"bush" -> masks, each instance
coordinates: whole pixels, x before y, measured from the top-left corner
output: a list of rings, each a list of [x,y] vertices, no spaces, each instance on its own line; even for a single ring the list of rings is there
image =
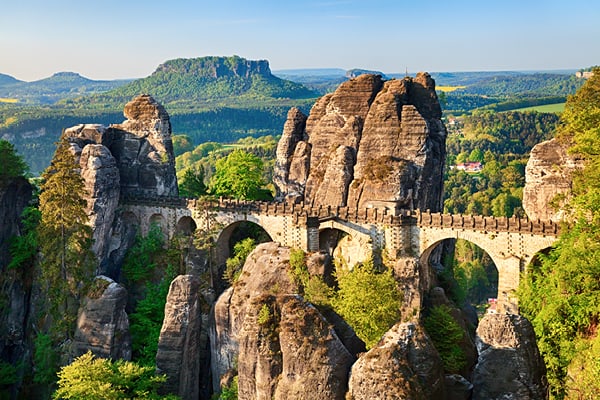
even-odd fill
[[[234,245],[233,256],[226,260],[226,268],[223,274],[223,278],[232,285],[237,281],[240,275],[246,259],[256,246],[257,245],[255,240],[251,238],[245,238]]]
[[[89,352],[77,358],[69,365],[62,368],[58,374],[59,379],[57,391],[53,395],[53,399],[78,399],[82,400],[121,399],[178,399],[175,395],[159,396],[157,391],[162,383],[166,381],[166,375],[156,376],[154,367],[143,367],[131,362],[119,360],[115,362],[106,359],[96,358]]]

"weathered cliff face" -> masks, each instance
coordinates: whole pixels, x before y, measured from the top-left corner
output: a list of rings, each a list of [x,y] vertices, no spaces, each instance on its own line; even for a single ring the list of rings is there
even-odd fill
[[[31,353],[31,349],[28,345],[27,337],[28,331],[28,323],[27,319],[30,309],[31,277],[21,269],[6,270],[10,259],[9,249],[11,236],[21,235],[20,218],[24,208],[28,205],[32,195],[32,187],[25,178],[15,178],[0,186],[0,297],[3,301],[0,316],[0,360],[16,365],[26,359]],[[22,380],[24,371],[18,373],[18,380]]]
[[[248,258],[238,282],[221,295],[214,308],[214,322],[211,328],[211,360],[215,391],[220,385],[220,379],[229,376],[237,358],[238,388],[239,398],[272,399],[343,399],[347,388],[348,373],[354,359],[330,325],[316,309],[297,295],[298,289],[289,272],[289,249],[280,247],[275,242],[258,245]]]
[[[424,334],[422,328],[412,323],[398,323],[387,332],[378,345],[359,358],[357,362],[353,365],[349,383],[349,398],[354,400],[401,399],[444,399],[444,378],[442,362],[436,350],[428,336]]]
[[[0,221],[3,221],[0,225],[0,272],[3,272],[10,259],[9,250],[10,243],[9,238],[20,234],[20,227],[21,215],[24,209],[30,202],[32,195],[32,187],[26,179],[22,178],[14,178],[4,184],[0,183]]]
[[[473,381],[473,400],[514,399],[526,400],[531,399],[546,399],[548,395],[548,387],[545,372],[545,366],[538,350],[533,329],[529,321],[522,316],[502,314],[487,314],[479,323],[477,331],[477,345],[479,352],[479,359],[474,372]]]
[[[178,191],[169,117],[164,108],[148,95],[140,95],[125,105],[124,115],[128,119],[121,124],[106,126],[95,124],[81,124],[65,130],[65,136],[70,143],[80,166],[81,175],[84,179],[86,189],[87,211],[94,234],[93,250],[97,257],[99,264],[98,273],[117,278],[118,270],[126,250],[131,244],[135,233],[136,221],[124,220],[119,210],[119,199],[125,196],[178,196]]]
[[[180,275],[171,283],[165,309],[165,316],[160,334],[156,359],[157,372],[167,375],[167,381],[163,387],[166,392],[178,394],[182,399],[198,399],[201,387],[206,386],[201,383],[202,372],[207,373],[203,369],[202,361],[206,362],[207,326],[208,318],[200,290],[200,281],[198,277],[191,275]]]
[[[583,168],[583,161],[575,156],[568,154],[566,145],[555,139],[540,143],[533,147],[525,171],[525,185],[523,193],[523,206],[529,218],[533,220],[538,220],[559,222],[566,217],[565,212],[561,207],[570,199],[574,172]]]
[[[439,210],[441,206],[446,131],[441,121],[441,111],[435,92],[435,83],[427,73],[419,73],[416,78],[383,81],[379,75],[363,75],[342,84],[334,93],[321,97],[313,107],[307,119],[296,109],[290,112],[278,147],[274,181],[278,189],[278,198],[289,198],[319,205],[346,205],[360,208],[382,202],[389,206]]]
[[[129,332],[129,320],[125,310],[127,299],[127,292],[124,287],[105,276],[97,276],[92,286],[92,289],[84,299],[80,307],[74,338],[75,357],[84,354],[89,350],[97,356],[105,358],[131,360],[131,342]]]
[[[163,106],[156,102],[150,95],[140,95],[125,105],[124,114],[127,119],[121,124],[111,125],[109,129],[114,131],[114,138],[110,149],[116,160],[119,169],[123,194],[154,196],[178,196],[178,191],[175,170],[175,164],[169,116]]]

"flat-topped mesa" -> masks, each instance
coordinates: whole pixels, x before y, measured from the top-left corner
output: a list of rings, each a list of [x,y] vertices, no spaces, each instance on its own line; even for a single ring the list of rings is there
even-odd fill
[[[313,205],[346,206],[353,208],[362,208],[372,206],[394,208],[418,208],[439,211],[441,207],[446,131],[441,119],[441,110],[435,91],[435,83],[428,73],[419,73],[416,77],[385,81],[378,75],[365,74],[344,83],[333,93],[324,96],[317,101],[307,118],[298,110],[290,111],[278,148],[274,181],[277,187],[279,199],[291,199]]]

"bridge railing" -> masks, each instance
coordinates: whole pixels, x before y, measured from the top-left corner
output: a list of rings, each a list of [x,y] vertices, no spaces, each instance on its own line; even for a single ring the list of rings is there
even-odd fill
[[[491,231],[514,232],[556,236],[560,233],[560,225],[551,221],[531,220],[529,218],[509,217],[498,217],[471,215],[432,213],[427,211],[414,210],[418,226],[431,227],[450,228],[476,230],[483,231]]]
[[[414,224],[425,227],[447,228],[497,232],[515,232],[557,236],[560,231],[560,225],[551,221],[531,220],[527,218],[511,217],[497,217],[473,215],[447,214],[417,210],[378,208],[374,207],[354,208],[343,206],[310,205],[302,203],[284,202],[249,201],[222,198],[215,200],[188,199],[175,197],[153,196],[129,196],[121,196],[121,201],[129,204],[201,209],[207,208],[217,211],[240,213],[257,213],[265,215],[282,216],[294,216],[295,220],[311,218],[317,218],[322,221],[337,218],[358,223],[386,224],[392,226]]]

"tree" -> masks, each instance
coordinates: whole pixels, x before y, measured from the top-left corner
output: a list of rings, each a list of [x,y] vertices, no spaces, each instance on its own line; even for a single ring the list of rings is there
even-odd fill
[[[579,365],[598,358],[598,324],[600,320],[600,234],[600,69],[596,69],[593,75],[576,94],[567,100],[558,138],[573,145],[570,150],[584,159],[584,169],[575,179],[573,185],[573,198],[570,204],[573,217],[571,225],[563,227],[558,241],[548,256],[544,257],[539,265],[534,265],[521,282],[519,290],[519,302],[522,313],[532,321],[538,340],[538,345],[546,363],[552,396],[557,399],[570,398],[594,398],[581,396],[580,388],[589,389],[590,377],[597,383],[597,365],[587,364],[586,369],[577,369]]]
[[[432,308],[429,313],[424,319],[423,323],[427,332],[439,353],[443,363],[445,373],[459,373],[462,368],[466,365],[466,356],[460,345],[461,340],[463,339],[464,333],[462,329],[452,316],[450,307],[446,305],[440,305]]]
[[[163,375],[155,375],[155,370],[153,366],[144,367],[132,362],[119,360],[114,362],[106,359],[95,358],[90,351],[75,359],[71,364],[64,367],[58,372],[58,388],[53,395],[53,399],[104,400],[137,399],[175,399],[179,397],[172,395],[162,396],[158,394],[159,387],[167,378]]]
[[[334,310],[342,316],[352,327],[356,333],[365,343],[368,349],[373,347],[391,326],[398,321],[400,314],[401,299],[397,284],[390,268],[380,272],[375,269],[373,262],[371,261],[356,266],[350,271],[344,271],[338,268],[337,275],[339,289],[333,302]]]
[[[5,140],[0,140],[0,186],[1,186],[7,183],[9,179],[25,175],[28,170],[28,167],[21,156],[17,154],[13,144]]]
[[[211,180],[210,185],[211,192],[217,196],[223,196],[246,200],[255,200],[261,198],[261,189],[265,184],[263,176],[264,171],[262,160],[256,156],[237,148],[226,157],[218,160],[216,164],[215,172]]]
[[[182,197],[193,198],[197,198],[207,194],[207,188],[204,182],[205,176],[205,171],[203,165],[199,165],[195,168],[191,167],[186,169],[181,180],[179,184],[179,195]]]
[[[84,198],[85,190],[83,179],[78,172],[74,156],[67,141],[61,138],[51,164],[42,175],[43,182],[41,186],[40,203],[41,220],[38,231],[38,238],[42,255],[40,263],[49,301],[50,314],[53,318],[55,333],[61,331],[67,338],[71,336],[80,298],[91,281],[94,258],[91,249],[91,228],[87,225],[88,219],[85,209],[86,203]]]

